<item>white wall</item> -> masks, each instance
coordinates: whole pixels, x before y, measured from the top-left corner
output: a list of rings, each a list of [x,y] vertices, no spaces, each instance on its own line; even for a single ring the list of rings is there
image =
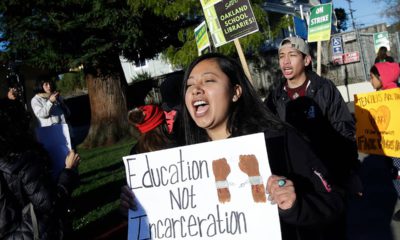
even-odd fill
[[[354,94],[364,93],[373,92],[375,91],[372,86],[370,82],[361,82],[359,83],[349,84],[347,89],[345,85],[337,86],[337,87],[341,94],[345,102],[350,102],[354,101]]]
[[[129,84],[133,83],[132,78],[134,78],[139,74],[146,72],[150,74],[153,78],[154,77],[166,74],[175,71],[175,69],[173,69],[171,65],[162,60],[161,59],[160,55],[154,59],[148,60],[146,58],[146,64],[142,67],[136,67],[134,62],[130,62],[122,57],[120,57],[121,64],[124,72],[125,77],[128,83]]]

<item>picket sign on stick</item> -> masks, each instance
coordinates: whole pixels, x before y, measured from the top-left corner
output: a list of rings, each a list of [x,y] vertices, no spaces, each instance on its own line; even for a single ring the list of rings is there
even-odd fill
[[[249,80],[252,85],[253,83],[253,82],[249,69],[247,62],[242,49],[239,39],[238,38],[234,40],[234,43],[236,47],[237,51],[239,55],[240,61],[244,70],[245,73]]]
[[[310,16],[308,30],[308,42],[317,42],[317,74],[321,76],[321,55],[322,41],[329,41],[331,36],[332,16],[332,3],[325,3],[327,4],[322,4],[315,6],[310,9]]]
[[[321,50],[322,46],[321,41],[318,41],[317,44],[317,73],[320,77],[321,75]]]
[[[223,0],[201,0],[202,6],[212,41],[215,47],[221,46],[229,42],[234,41],[243,69],[251,84],[253,84],[252,78],[241,46],[239,40],[239,38],[243,37],[258,31],[259,30],[257,22],[250,4],[249,0],[221,1]]]

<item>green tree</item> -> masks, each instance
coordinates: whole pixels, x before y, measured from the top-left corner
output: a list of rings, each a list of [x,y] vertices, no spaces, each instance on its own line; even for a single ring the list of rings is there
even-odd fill
[[[395,23],[399,23],[400,21],[400,0],[384,0],[385,6],[386,6],[384,11],[383,11],[380,13],[394,20]],[[377,0],[373,0],[377,3],[381,3],[382,1]]]
[[[62,75],[61,79],[56,82],[57,90],[58,90],[64,95],[76,95],[77,90],[78,91],[82,92],[86,87],[86,83],[84,77],[84,75],[82,71],[75,71],[77,72],[72,72],[66,73]]]
[[[88,136],[85,140],[84,146],[89,147],[111,144],[126,136],[129,131],[126,116],[127,111],[125,89],[127,84],[122,71],[119,55],[129,60],[150,59],[169,46],[179,44],[176,39],[178,29],[185,23],[180,15],[166,18],[160,14],[154,14],[152,9],[148,9],[143,6],[130,8],[125,1],[109,0],[41,0],[33,1],[11,0],[1,0],[0,5],[0,30],[3,34],[1,41],[7,45],[5,51],[0,57],[4,60],[11,60],[16,56],[26,64],[51,71],[55,74],[67,72],[71,68],[75,68],[83,64],[89,96],[91,109],[91,124]]]
[[[194,32],[194,28],[204,20],[204,14],[199,0],[128,0],[128,3],[134,11],[144,8],[149,10],[156,15],[166,17],[173,20],[180,16],[185,16],[186,19],[191,19],[190,24],[183,25],[178,34],[178,40],[182,43],[179,45],[171,45],[164,51],[163,57],[176,67],[187,67],[198,55]],[[251,0],[253,11],[258,23],[260,31],[239,39],[244,51],[255,59],[263,57],[260,54],[260,49],[267,39],[280,33],[277,31],[270,31],[270,27],[268,23],[268,14],[262,9],[262,5],[266,2],[262,0]],[[216,51],[233,56],[237,55],[236,49],[234,43],[228,43],[216,49]],[[275,26],[287,26],[287,21],[281,14],[278,18],[274,18],[272,22],[280,22]]]
[[[2,0],[0,4],[0,32],[4,32],[2,41],[8,43],[6,53],[2,54],[2,58],[12,58],[16,54],[26,63],[38,67],[48,69],[58,74],[79,66],[83,64],[91,108],[91,124],[88,136],[83,144],[88,147],[111,144],[123,137],[129,131],[126,119],[126,100],[125,91],[126,84],[118,56],[123,56],[129,60],[134,61],[153,58],[157,53],[163,52],[165,57],[175,66],[185,67],[198,56],[193,30],[204,18],[202,9],[199,0],[129,0],[125,1],[109,0],[41,0],[33,1],[11,0]],[[285,18],[274,18],[269,21],[279,27],[270,31],[266,12],[262,8],[263,0],[252,0],[252,7],[261,31],[240,39],[242,47],[246,53],[256,59],[262,57],[259,50],[268,38],[279,33],[278,29],[291,23]],[[229,43],[216,49],[220,52],[231,55],[237,55],[234,43]]]
[[[334,11],[336,16],[337,22],[337,28],[339,32],[343,32],[343,31],[347,30],[347,26],[348,16],[347,14],[343,8],[335,8]]]

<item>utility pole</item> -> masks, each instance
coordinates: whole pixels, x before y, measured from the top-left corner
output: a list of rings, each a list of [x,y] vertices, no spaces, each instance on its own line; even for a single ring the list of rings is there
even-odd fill
[[[367,76],[365,63],[364,58],[364,54],[362,49],[361,38],[360,40],[360,35],[357,28],[356,29],[356,24],[354,20],[353,13],[353,12],[357,11],[353,9],[351,7],[352,0],[345,0],[347,1],[349,5],[349,9],[352,22],[353,31],[355,31],[356,35],[356,39],[358,44],[360,55],[360,62],[362,66],[363,70],[363,73],[364,81],[367,81]]]
[[[284,3],[284,4],[289,7],[293,7],[293,2],[296,2],[293,0],[287,0],[282,2]],[[293,31],[294,32],[290,25],[288,25],[289,38],[290,37],[294,36],[293,35]],[[286,14],[286,18],[289,19],[290,17],[290,15],[288,14]]]
[[[348,2],[349,6],[349,10],[352,22],[353,31],[354,30],[356,30],[356,26],[353,15],[353,12],[355,12],[355,10],[351,8],[351,6],[352,0],[345,0]]]

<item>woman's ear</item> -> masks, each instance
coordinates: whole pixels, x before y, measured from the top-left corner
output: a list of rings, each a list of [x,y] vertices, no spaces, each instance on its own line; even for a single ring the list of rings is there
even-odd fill
[[[234,90],[232,100],[234,102],[238,101],[242,94],[242,90],[241,86],[237,84],[237,85],[234,86]]]

